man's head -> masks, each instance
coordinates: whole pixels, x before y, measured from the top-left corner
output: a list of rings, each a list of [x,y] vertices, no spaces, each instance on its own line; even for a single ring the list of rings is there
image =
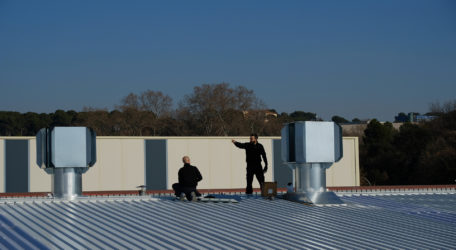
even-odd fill
[[[256,134],[251,134],[250,137],[250,143],[252,143],[256,144],[257,143],[258,135]]]
[[[182,159],[183,163],[186,164],[190,164],[190,158],[188,156],[184,156]]]

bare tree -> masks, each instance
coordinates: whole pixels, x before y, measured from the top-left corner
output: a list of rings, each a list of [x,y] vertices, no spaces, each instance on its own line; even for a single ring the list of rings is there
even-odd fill
[[[253,91],[248,89],[243,86],[238,86],[234,91],[235,104],[236,104],[235,108],[240,110],[244,112],[252,109],[256,109],[259,107],[253,107],[255,106],[255,102],[258,101]]]
[[[132,136],[140,136],[144,135],[143,132],[146,127],[152,122],[153,122],[155,118],[153,113],[141,110],[141,104],[139,96],[133,93],[131,93],[124,97],[121,101],[121,105],[116,107],[122,111],[121,115],[124,121],[120,123],[122,128],[122,134]]]
[[[256,120],[254,114],[262,102],[254,95],[253,91],[241,86],[235,88],[231,88],[228,83],[222,83],[218,84],[204,84],[200,86],[195,86],[192,94],[186,95],[180,105],[180,110],[185,110],[191,115],[191,119],[195,120],[194,124],[199,124],[200,134],[207,135],[222,135],[227,136],[231,134],[235,131],[242,131],[237,123],[243,122],[247,124],[251,119]],[[251,116],[245,116],[245,120],[239,120],[244,115],[250,112]],[[264,124],[264,115],[262,121]]]
[[[139,95],[132,93],[129,94],[122,99],[120,105],[116,107],[123,112],[121,114],[123,121],[119,120],[119,114],[116,114],[117,122],[117,126],[121,127],[122,134],[127,135],[139,136],[148,135],[157,135],[160,127],[160,119],[170,116],[172,105],[172,98],[159,91],[146,90]]]
[[[139,99],[137,95],[133,93],[130,93],[121,100],[121,105],[117,106],[120,110],[125,111],[129,109],[135,110],[139,110],[140,108],[140,104]]]
[[[255,96],[254,92],[242,86],[232,88],[227,82],[217,84],[205,84],[194,87],[193,93],[185,96],[176,112],[172,112],[172,98],[159,91],[147,90],[138,95],[131,93],[124,97],[117,108],[120,112],[113,113],[111,118],[115,124],[112,129],[115,133],[119,132],[123,135],[150,135],[183,133],[189,135],[213,135],[222,136],[248,134],[252,132],[260,133],[265,132],[265,127],[267,122],[265,106],[263,102]],[[169,127],[169,123],[175,124],[176,128]],[[273,126],[269,126],[267,130],[270,131]]]
[[[170,96],[166,95],[159,91],[145,90],[147,91],[142,92],[139,98],[140,99],[141,107],[140,105],[141,110],[145,111],[149,111],[155,114],[157,118],[163,118],[161,117],[170,115],[172,106],[172,99]]]
[[[448,113],[452,111],[456,110],[456,100],[449,100],[451,101],[447,101],[442,104],[438,101],[434,102],[429,105],[430,112],[436,114]]]
[[[77,123],[77,125],[81,125],[89,127],[93,129],[94,129],[98,136],[99,135],[110,135],[112,131],[111,130],[109,115],[109,112],[105,109],[100,109],[89,107],[83,107],[83,111],[79,113],[79,119]]]
[[[220,84],[203,84],[203,85],[194,87],[193,93],[185,96],[180,108],[187,111],[191,118],[197,121],[196,123],[200,125],[201,132],[205,135],[220,135],[217,130],[221,130],[223,135],[227,134],[225,122],[220,113],[231,107],[233,102],[231,95],[232,90],[229,87],[227,83],[222,83]],[[220,127],[216,126],[221,123]]]

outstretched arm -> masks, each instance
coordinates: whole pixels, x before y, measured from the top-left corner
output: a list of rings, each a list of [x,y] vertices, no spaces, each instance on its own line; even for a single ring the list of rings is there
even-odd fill
[[[245,149],[246,145],[245,147],[245,143],[240,143],[236,141],[233,139],[232,142],[236,147],[240,148]]]

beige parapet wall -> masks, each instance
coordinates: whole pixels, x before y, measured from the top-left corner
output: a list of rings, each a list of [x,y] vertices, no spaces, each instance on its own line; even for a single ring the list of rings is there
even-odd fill
[[[127,190],[134,190],[138,186],[144,184],[145,180],[145,165],[144,142],[144,138],[128,137],[117,138],[113,137],[97,137],[97,163],[87,171],[83,176],[83,191]]]
[[[326,170],[326,178],[327,186],[330,187],[339,186],[337,187],[348,186],[360,186],[359,154],[359,150],[358,137],[343,137],[343,158],[338,162],[333,164],[330,168]]]
[[[246,173],[245,150],[235,147],[231,141],[233,138],[226,138],[220,139],[220,137],[206,138],[184,138],[168,139],[168,189],[170,189],[172,184],[177,182],[177,171],[182,167],[182,163],[181,159],[183,155],[188,155],[191,159],[192,164],[198,167],[204,178],[197,187],[204,189],[219,188],[245,188],[246,184]],[[272,139],[262,137],[258,140],[264,147],[267,155],[269,164],[272,166],[273,161],[272,154]],[[273,168],[271,167],[265,175],[265,181],[272,181]],[[249,138],[245,137],[236,137],[235,140],[242,142],[248,142]],[[253,187],[260,187],[255,178]]]
[[[145,140],[162,139],[167,140],[167,188],[171,190],[171,185],[177,181],[177,172],[182,166],[182,156],[187,155],[191,158],[191,163],[198,167],[204,178],[197,188],[206,189],[231,188],[245,188],[246,184],[245,178],[246,174],[245,151],[236,147],[231,143],[231,139],[243,142],[248,142],[248,137],[108,137],[98,136],[97,141],[97,163],[83,175],[83,191],[134,190],[137,186],[145,183]],[[360,186],[359,172],[358,137],[343,137],[343,143],[344,157],[327,170],[327,186]],[[29,188],[29,192],[51,192],[51,177],[36,165],[36,141],[34,137],[14,137],[14,139],[29,139],[29,178]],[[280,137],[260,137],[259,142],[263,144],[269,161],[269,169],[265,176],[266,181],[273,181],[274,168],[286,168],[282,165],[274,166],[274,158],[272,143],[274,139],[280,139]],[[0,192],[4,192],[5,180],[4,151],[4,140],[13,137],[0,137]],[[254,179],[254,187],[259,187],[258,182]]]

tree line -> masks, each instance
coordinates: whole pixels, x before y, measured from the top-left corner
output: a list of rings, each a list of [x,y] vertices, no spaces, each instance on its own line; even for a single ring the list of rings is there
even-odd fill
[[[371,121],[367,126],[360,147],[360,157],[361,177],[363,185],[402,185],[435,184],[456,184],[456,111],[454,110],[447,113],[441,114],[438,118],[431,121],[416,124],[407,122],[402,125],[398,130],[394,129],[391,123],[386,123],[382,124],[376,120]]]
[[[232,87],[227,83],[205,84],[194,87],[193,92],[187,95],[175,105],[171,97],[159,91],[146,90],[140,93],[131,93],[125,96],[113,111],[92,107],[84,107],[81,112],[58,110],[50,114],[44,113],[39,114],[31,112],[24,113],[4,111],[0,111],[0,136],[34,136],[40,128],[55,126],[85,126],[93,128],[99,136],[240,136],[255,133],[265,136],[278,136],[284,123],[294,121],[301,121],[318,120],[316,113],[296,111],[289,114],[284,112],[278,115],[275,110],[268,110],[263,101],[256,96],[253,91],[242,86]]]
[[[85,126],[93,128],[99,136],[246,136],[254,132],[262,136],[279,136],[284,123],[295,121],[314,121],[321,120],[314,112],[296,111],[289,114],[284,112],[279,114],[274,110],[267,109],[265,104],[250,90],[242,86],[232,87],[227,83],[205,84],[194,87],[193,92],[187,95],[175,106],[171,97],[159,91],[147,90],[137,94],[133,93],[126,95],[112,111],[105,109],[86,107],[80,112],[59,110],[49,114],[28,112],[24,113],[5,111],[0,111],[0,136],[34,136],[40,128],[55,126]],[[388,122],[383,124],[374,119],[368,124],[366,129],[357,135],[360,140],[360,168],[362,185],[450,184],[454,184],[456,179],[456,102],[432,103],[429,111],[438,118],[431,121],[419,123],[404,123],[398,131]],[[332,120],[339,123],[350,122],[339,116],[333,116]],[[357,123],[360,119],[354,118],[351,123]],[[351,136],[345,132],[345,136]]]

